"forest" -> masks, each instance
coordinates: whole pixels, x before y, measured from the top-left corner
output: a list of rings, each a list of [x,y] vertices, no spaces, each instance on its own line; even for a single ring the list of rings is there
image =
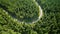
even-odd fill
[[[0,34],[60,34],[60,0],[36,0],[34,1],[34,0],[0,0]],[[39,6],[41,6],[42,10],[43,10],[43,15],[41,19],[38,18],[39,17]],[[38,19],[40,20],[34,23],[31,22],[36,21]],[[38,5],[36,5],[36,2],[38,3]],[[38,5],[39,5],[39,6]]]

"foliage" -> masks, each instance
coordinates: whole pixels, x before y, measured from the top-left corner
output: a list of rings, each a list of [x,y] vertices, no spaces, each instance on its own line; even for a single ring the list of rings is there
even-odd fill
[[[14,10],[15,10],[15,8],[17,7],[15,3],[15,1],[17,2],[17,0],[11,0],[11,1],[14,1],[14,2],[11,3],[11,5],[9,4],[10,1],[9,0],[4,0],[4,1],[3,0],[0,0],[0,34],[60,34],[60,4],[59,3],[60,3],[60,0],[36,0],[43,10],[43,12],[44,14],[43,14],[44,16],[37,22],[33,24],[33,23],[32,24],[21,23],[18,20],[14,20],[14,17],[13,18],[11,14],[14,14],[15,11]],[[2,1],[5,2],[6,2],[5,4],[3,3],[3,4],[1,4],[2,3]],[[29,1],[27,0],[29,2],[33,0],[29,0]],[[7,8],[3,8],[3,7],[7,7]],[[7,12],[11,12],[11,14]],[[18,1],[20,1],[20,0],[18,0]],[[8,3],[7,5],[6,3]],[[13,7],[15,7],[14,9]],[[13,7],[10,6],[13,6]],[[1,6],[1,5],[3,5]],[[2,6],[4,6],[2,7]],[[38,9],[36,8],[36,9]],[[6,9],[8,9],[6,10]],[[8,11],[8,10],[10,10]],[[21,0],[22,1],[22,0]],[[24,1],[25,1],[25,0]],[[9,1],[9,2],[8,2]],[[18,2],[19,3],[19,2]],[[13,4],[12,3],[13,3]],[[9,6],[8,5],[9,5]],[[18,7],[19,8],[19,7]],[[35,10],[34,10],[35,11]]]
[[[9,16],[10,14],[13,18],[17,19],[22,22],[29,22],[29,23],[33,22],[33,21],[38,19],[39,15],[38,12],[39,14],[39,9],[38,5],[36,5],[35,1],[31,0],[17,0],[19,1],[15,0],[11,0],[13,1],[9,0],[4,1],[6,0],[0,0],[0,7],[4,9],[5,11],[9,13]],[[27,5],[27,3],[28,3],[28,4]]]
[[[39,26],[41,27],[38,27],[43,29],[40,29],[44,32],[42,34],[46,34],[44,33],[51,34],[60,34],[60,3],[59,5],[60,1],[60,0],[36,0],[42,8],[44,13],[44,17],[40,20],[42,21],[40,25]],[[41,31],[39,29],[38,29],[38,31]],[[39,33],[39,34],[41,33],[37,32]]]

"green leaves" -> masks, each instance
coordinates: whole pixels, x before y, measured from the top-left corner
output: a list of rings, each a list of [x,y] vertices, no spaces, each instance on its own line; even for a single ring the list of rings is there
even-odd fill
[[[31,0],[0,0],[0,34],[60,34],[60,0],[37,0],[39,4],[42,8],[44,13],[44,15],[38,22],[31,24],[27,24],[25,22],[31,22],[32,23],[33,20],[35,20],[35,18],[38,19],[36,17],[40,16],[38,14],[39,10],[38,12],[39,9],[37,5],[35,4],[36,3]],[[19,22],[19,21],[24,21],[24,24],[23,22]]]
[[[7,11],[5,12],[8,12],[10,16],[22,22],[30,23],[33,22],[33,21],[38,19],[39,15],[38,12],[39,14],[39,8],[37,4],[36,6],[36,2],[32,0],[17,0],[19,1],[15,0],[10,1],[12,0],[6,0],[5,2],[1,0],[1,4],[0,2],[1,6],[5,6],[0,8],[2,8],[5,10]],[[7,8],[8,9],[4,9],[5,8],[3,7]],[[8,3],[7,4],[7,2],[8,2]]]
[[[44,17],[41,19],[42,23],[40,24],[41,26],[40,28],[42,28],[42,29],[44,28],[44,29],[46,29],[45,32],[44,31],[42,31],[45,34],[46,31],[48,31],[48,34],[57,34],[60,33],[58,32],[58,29],[60,30],[59,28],[59,24],[58,23],[60,23],[59,21],[60,20],[59,17],[56,16],[60,16],[59,12],[60,13],[59,7],[60,8],[60,4],[59,3],[60,3],[60,0],[37,0],[38,3],[39,3],[39,5],[41,5],[42,8],[44,13]],[[48,28],[46,29],[46,27]],[[42,28],[42,27],[44,27]],[[58,15],[57,14],[58,14]],[[58,19],[57,19],[58,18]],[[42,24],[42,25],[41,24]],[[39,29],[38,30],[39,30]],[[58,32],[58,33],[57,32]],[[40,33],[39,34],[40,34]]]

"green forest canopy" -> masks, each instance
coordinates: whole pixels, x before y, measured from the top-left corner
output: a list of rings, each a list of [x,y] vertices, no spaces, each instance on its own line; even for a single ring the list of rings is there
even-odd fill
[[[60,0],[36,0],[36,2],[38,2],[38,3],[42,7],[44,15],[38,22],[32,24],[26,24],[24,23],[23,24],[17,21],[14,21],[14,19],[13,19],[14,17],[10,14],[10,11],[12,12],[13,15],[14,13],[12,11],[15,11],[13,10],[14,8],[13,8],[16,5],[11,3],[12,5],[9,5],[10,4],[10,1],[15,1],[13,3],[17,2],[17,0],[0,0],[0,34],[60,34]],[[31,0],[26,0],[30,2]],[[9,10],[9,13],[5,11],[8,11]],[[3,3],[3,2],[6,2],[6,3]],[[7,8],[4,8],[4,7],[7,7]],[[18,0],[18,1],[20,1],[20,0]],[[7,5],[6,3],[8,3]],[[11,7],[11,6],[13,6],[13,7]],[[24,0],[24,1],[26,1]],[[2,7],[2,6],[4,6]],[[21,1],[22,1],[22,0]],[[8,1],[9,1],[9,2]],[[2,3],[1,3],[2,2]],[[19,3],[19,2],[18,2]],[[28,3],[27,3],[28,4]],[[9,6],[10,6],[10,7]],[[10,8],[10,9],[9,9]],[[11,8],[12,8],[12,9]],[[6,10],[7,9],[7,10]],[[11,16],[12,16],[12,17]],[[12,18],[13,17],[13,18]]]
[[[15,0],[0,0],[0,7],[4,10],[9,13],[10,16],[20,21],[21,22],[29,22],[27,23],[31,22],[29,23],[33,22],[33,21],[38,19],[39,15],[39,8],[35,1],[31,0],[17,0],[19,1]]]

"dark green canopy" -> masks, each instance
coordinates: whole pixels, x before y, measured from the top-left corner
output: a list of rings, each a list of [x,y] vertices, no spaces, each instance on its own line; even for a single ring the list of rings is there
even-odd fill
[[[38,19],[39,15],[39,8],[35,1],[31,0],[0,0],[0,8],[1,8],[7,12],[8,12],[9,15],[14,18],[20,21],[20,22],[24,22],[28,23],[31,22],[29,23],[33,22],[33,21]]]

